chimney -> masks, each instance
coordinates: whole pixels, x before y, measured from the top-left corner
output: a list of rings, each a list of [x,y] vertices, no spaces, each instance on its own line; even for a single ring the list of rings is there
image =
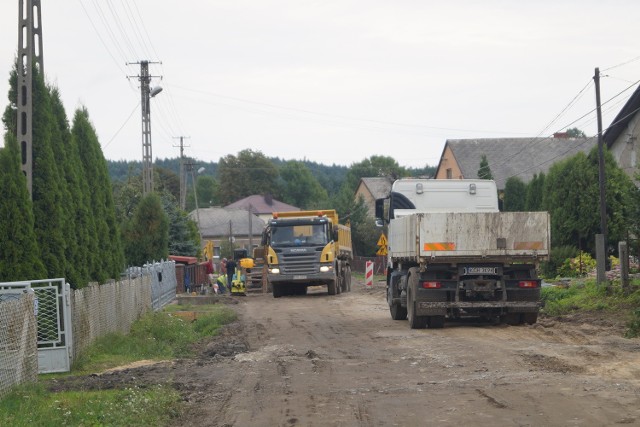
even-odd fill
[[[557,132],[553,134],[554,139],[555,138],[561,138],[565,139],[570,138],[568,132]]]
[[[272,194],[268,193],[264,195],[264,200],[266,204],[270,206],[273,205],[273,198]]]

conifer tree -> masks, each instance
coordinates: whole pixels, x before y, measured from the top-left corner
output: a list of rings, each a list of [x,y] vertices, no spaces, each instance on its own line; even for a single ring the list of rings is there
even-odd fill
[[[494,179],[490,168],[486,154],[482,154],[480,165],[479,169],[477,173],[479,179],[485,179],[492,180]]]
[[[110,278],[117,279],[125,266],[122,245],[118,226],[116,220],[112,189],[106,163],[95,130],[90,122],[87,110],[83,108],[77,110],[74,116],[72,127],[72,132],[81,162],[81,176],[87,181],[89,189],[89,201],[90,211],[95,223],[95,237],[97,252],[92,258],[91,276],[93,280],[103,283]]]
[[[544,186],[545,174],[541,172],[540,174],[534,174],[533,178],[527,185],[527,191],[525,205],[525,211],[540,211],[544,209],[542,205]]]
[[[48,88],[48,96],[52,111],[53,122],[51,128],[51,139],[53,154],[59,175],[59,182],[61,197],[60,203],[62,207],[64,217],[63,226],[63,232],[66,240],[65,257],[66,261],[64,277],[75,289],[86,286],[89,280],[86,250],[82,245],[87,242],[86,230],[79,221],[79,211],[85,207],[80,204],[84,203],[79,187],[79,178],[78,174],[79,160],[73,157],[73,151],[69,149],[72,141],[66,114],[58,90],[54,88]]]
[[[503,209],[507,212],[517,212],[525,210],[525,206],[527,190],[526,184],[518,177],[510,177],[506,182],[504,192]]]
[[[31,203],[26,184],[26,179],[20,168],[19,148],[15,137],[13,133],[8,132],[5,136],[5,147],[0,150],[0,240],[1,244],[0,257],[0,282],[10,281],[46,279],[47,274],[45,267],[39,256],[39,252],[34,229],[34,220]]]
[[[71,236],[66,236],[64,204],[65,200],[63,193],[64,184],[55,159],[52,147],[52,136],[56,125],[53,114],[48,90],[45,85],[42,76],[34,66],[33,79],[33,142],[32,146],[33,150],[32,193],[35,232],[39,247],[41,256],[50,278],[63,277],[68,272],[66,255],[67,239]]]
[[[168,258],[169,228],[169,219],[163,208],[161,200],[157,193],[150,193],[144,197],[135,209],[134,213],[130,221],[126,222],[123,226],[123,237],[125,244],[125,248],[126,260],[128,265],[141,265],[150,262]]]

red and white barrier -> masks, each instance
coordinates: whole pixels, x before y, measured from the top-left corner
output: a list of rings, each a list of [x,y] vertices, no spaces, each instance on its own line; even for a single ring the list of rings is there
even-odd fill
[[[374,262],[370,261],[366,261],[365,276],[365,286],[370,287],[374,286],[373,285],[373,272]]]

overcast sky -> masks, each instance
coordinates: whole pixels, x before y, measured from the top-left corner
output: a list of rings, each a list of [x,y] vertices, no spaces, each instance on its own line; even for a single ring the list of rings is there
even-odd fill
[[[153,158],[178,158],[178,136],[185,136],[185,154],[202,161],[216,161],[247,148],[287,160],[307,159],[325,164],[351,165],[373,155],[392,156],[401,166],[418,167],[437,164],[447,139],[546,136],[575,126],[594,136],[596,132],[594,68],[601,68],[603,103],[629,88],[604,106],[604,127],[608,127],[640,79],[639,0],[625,0],[447,1],[411,0],[41,0],[46,81],[60,89],[70,120],[79,106],[86,106],[108,160],[142,160],[139,66],[125,63],[146,60],[163,62],[149,68],[164,91],[150,101]],[[6,107],[9,74],[18,46],[18,0],[0,0],[0,90]]]

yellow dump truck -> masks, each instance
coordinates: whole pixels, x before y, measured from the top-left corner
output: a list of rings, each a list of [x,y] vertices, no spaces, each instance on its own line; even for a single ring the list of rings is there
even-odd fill
[[[305,295],[309,286],[326,285],[330,296],[351,290],[351,264],[353,257],[350,226],[339,224],[337,211],[333,210],[315,210],[310,211],[276,212],[266,225],[262,237],[262,244],[265,248],[265,259],[268,269],[268,282],[275,299],[284,295]]]

